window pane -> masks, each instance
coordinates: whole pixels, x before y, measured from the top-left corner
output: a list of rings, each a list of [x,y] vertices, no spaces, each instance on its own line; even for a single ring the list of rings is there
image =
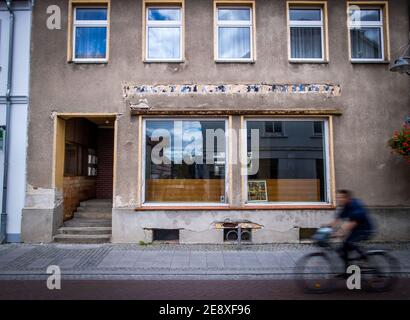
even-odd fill
[[[107,20],[107,9],[105,8],[77,8],[76,11],[76,20],[103,20],[101,21]]]
[[[378,9],[364,9],[362,10],[350,10],[350,17],[351,21],[381,21],[381,11]]]
[[[315,121],[314,124],[314,134],[317,135],[322,135],[323,133],[323,122],[319,121]]]
[[[65,165],[64,171],[64,175],[67,176],[77,176],[78,174],[78,167],[77,169],[78,163],[77,159],[78,157],[78,152],[77,145],[73,144],[66,143],[65,146],[65,154],[64,167]]]
[[[150,27],[148,33],[148,58],[153,59],[176,59],[180,58],[180,28],[162,28]]]
[[[221,21],[250,21],[251,19],[251,10],[248,8],[239,8],[235,9],[218,9],[218,19]]]
[[[236,58],[238,59],[243,58],[251,59],[250,28],[246,27],[219,27],[219,58],[225,59]]]
[[[166,121],[146,120],[146,127],[145,198],[146,202],[225,202],[225,121]]]
[[[75,58],[83,59],[90,58],[102,59],[106,57],[106,41],[107,36],[105,27],[77,27],[76,30],[75,56]]]
[[[295,21],[321,21],[321,10],[319,9],[290,9],[290,20]]]
[[[381,59],[382,57],[381,32],[381,28],[361,28],[359,29],[351,29],[351,36],[352,58],[363,59]]]
[[[322,58],[322,32],[320,27],[291,27],[291,57],[296,59],[300,58],[311,59],[318,59]]]
[[[278,139],[270,135],[261,135],[263,128],[267,121],[247,121],[248,140],[248,144],[247,148],[248,154],[256,151],[252,150],[251,139],[251,130],[258,130],[259,134],[259,164],[257,172],[248,176],[248,200],[250,201],[259,199],[271,202],[322,202],[326,201],[325,189],[325,146],[324,137],[320,138],[312,136],[312,128],[315,121],[284,121],[283,124],[286,128],[286,136]],[[266,189],[266,196],[261,195],[261,188],[264,193]],[[261,186],[266,183],[266,188]],[[258,193],[256,189],[259,188],[259,195]],[[253,163],[251,167],[255,167]]]
[[[179,21],[180,19],[180,9],[175,9],[155,8],[149,8],[148,13],[148,20],[153,21]]]

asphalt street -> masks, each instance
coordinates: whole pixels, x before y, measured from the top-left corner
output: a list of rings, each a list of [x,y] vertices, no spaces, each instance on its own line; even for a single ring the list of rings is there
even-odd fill
[[[265,300],[288,299],[292,300],[311,299],[342,299],[354,300],[363,299],[368,300],[391,299],[410,299],[410,278],[400,278],[393,291],[382,293],[369,293],[362,290],[347,290],[344,280],[339,280],[338,286],[334,292],[326,294],[306,294],[300,291],[293,280],[160,280],[77,280],[63,280],[61,284],[61,290],[48,290],[45,281],[0,281],[0,300],[87,300],[91,299],[120,300],[130,299],[135,300]]]

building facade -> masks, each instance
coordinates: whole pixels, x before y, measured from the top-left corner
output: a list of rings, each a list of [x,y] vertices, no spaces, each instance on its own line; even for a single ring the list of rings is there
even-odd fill
[[[218,229],[216,222],[251,221],[246,239],[253,243],[300,242],[304,232],[329,221],[334,216],[336,188],[349,188],[370,207],[378,226],[378,240],[410,240],[410,167],[404,160],[390,153],[387,142],[393,131],[401,126],[410,112],[410,77],[389,72],[389,65],[401,47],[409,42],[409,2],[404,0],[385,1],[185,0],[56,0],[36,2],[33,12],[31,56],[31,93],[26,200],[23,216],[22,234],[24,242],[48,242],[58,239],[78,240],[81,236],[69,236],[70,221],[78,230],[80,219],[89,227],[99,218],[106,220],[111,242],[125,243],[151,242],[155,240],[177,240],[181,243],[223,243],[230,230]],[[61,17],[61,28],[47,29],[46,20]],[[99,238],[86,233],[85,241]]]
[[[22,210],[25,200],[26,170],[27,132],[28,122],[29,86],[30,41],[31,29],[31,17],[32,1],[9,1],[9,9],[4,1],[0,1],[0,131],[0,183],[1,187],[0,202],[2,210],[1,220],[2,218],[0,242],[21,242],[21,226]],[[7,144],[7,135],[10,139]],[[4,174],[7,169],[7,175]]]

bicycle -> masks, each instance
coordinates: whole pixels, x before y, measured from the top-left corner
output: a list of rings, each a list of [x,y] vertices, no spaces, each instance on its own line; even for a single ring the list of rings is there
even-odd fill
[[[337,264],[336,261],[342,261],[337,251],[337,244],[331,241],[333,229],[328,226],[323,228],[319,228],[312,238],[315,244],[323,250],[310,253],[304,256],[297,261],[294,272],[300,276],[296,280],[298,286],[306,293],[327,293],[335,290],[336,274],[343,274],[347,271],[343,269],[342,264]],[[385,250],[364,250],[357,256],[349,259],[349,265],[355,265],[359,267],[362,281],[363,288],[367,291],[372,292],[384,292],[392,289],[397,279],[395,275],[399,270],[399,264],[397,260]]]

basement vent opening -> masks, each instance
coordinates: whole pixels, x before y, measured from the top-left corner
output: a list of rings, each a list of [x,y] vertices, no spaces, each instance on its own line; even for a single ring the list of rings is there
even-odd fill
[[[312,236],[316,233],[317,229],[318,228],[299,228],[299,240],[302,241],[311,240]]]
[[[153,241],[179,241],[179,229],[153,229]]]
[[[224,241],[227,242],[237,242],[238,240],[238,229],[236,228],[225,228],[224,231]],[[249,242],[252,241],[252,230],[250,229],[242,229],[241,232],[241,241],[245,242]]]

